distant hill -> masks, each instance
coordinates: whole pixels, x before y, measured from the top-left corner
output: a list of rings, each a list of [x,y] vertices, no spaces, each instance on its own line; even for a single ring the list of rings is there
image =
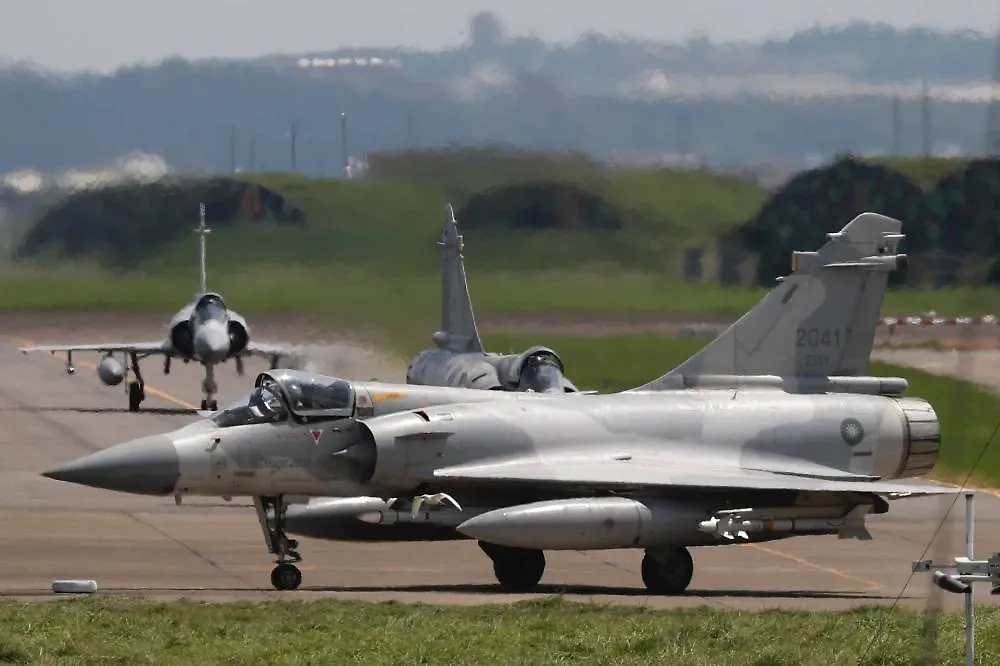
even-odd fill
[[[834,30],[812,30],[761,44],[717,44],[701,39],[682,44],[655,44],[587,35],[572,45],[558,46],[525,37],[482,39],[449,51],[426,53],[395,49],[356,49],[271,57],[254,60],[191,62],[173,58],[155,67],[125,68],[110,76],[59,77],[21,67],[0,72],[0,101],[6,118],[0,129],[0,173],[28,167],[49,172],[107,162],[135,150],[155,154],[185,173],[229,172],[234,164],[245,170],[284,170],[292,168],[291,133],[295,132],[294,170],[311,175],[340,174],[342,155],[338,114],[348,113],[348,152],[356,157],[370,151],[455,144],[501,144],[553,151],[581,150],[601,159],[693,153],[711,165],[731,165],[764,158],[802,163],[812,154],[818,162],[840,152],[885,153],[892,144],[890,100],[879,96],[898,82],[908,92],[902,106],[902,151],[912,155],[921,150],[919,102],[913,95],[924,77],[953,100],[934,102],[931,135],[938,152],[977,153],[984,143],[984,103],[970,99],[972,84],[989,78],[993,37],[976,33],[943,34],[860,24]]]

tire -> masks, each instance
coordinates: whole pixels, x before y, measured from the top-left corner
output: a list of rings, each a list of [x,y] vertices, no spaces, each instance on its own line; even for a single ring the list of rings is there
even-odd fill
[[[693,576],[693,561],[689,552],[686,548],[680,547],[658,552],[655,558],[648,550],[643,558],[641,568],[642,580],[650,593],[661,595],[678,595],[683,593],[687,588]]]
[[[128,391],[129,411],[134,412],[138,412],[143,398],[143,391],[138,382],[130,382],[128,386]]]

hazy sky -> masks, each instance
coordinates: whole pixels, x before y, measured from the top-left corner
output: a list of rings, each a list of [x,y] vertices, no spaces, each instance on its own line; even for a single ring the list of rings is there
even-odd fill
[[[435,48],[464,41],[468,17],[480,9],[490,9],[500,16],[511,34],[534,34],[547,40],[566,41],[588,30],[676,41],[698,33],[721,39],[758,39],[771,35],[782,35],[819,23],[832,26],[853,20],[883,21],[899,26],[919,25],[944,29],[972,28],[993,33],[1000,25],[999,0],[795,0],[496,0],[490,3],[473,0],[129,0],[4,0],[0,25],[0,59],[29,60],[50,68],[111,70],[123,64],[156,61],[174,54],[186,57],[243,57],[274,53],[290,53],[361,45],[407,45],[420,48]]]

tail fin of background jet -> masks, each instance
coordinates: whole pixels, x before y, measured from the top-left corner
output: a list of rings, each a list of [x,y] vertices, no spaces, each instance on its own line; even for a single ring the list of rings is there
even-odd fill
[[[895,254],[901,238],[901,221],[866,211],[850,222],[840,232],[828,234],[829,239],[817,252],[794,252],[791,272],[754,307],[704,348],[669,373],[635,390],[662,390],[681,387],[697,381],[697,377],[754,376],[769,375],[788,379],[842,376],[861,376],[866,374],[889,272],[906,265],[906,255]]]
[[[442,234],[438,243],[442,248],[442,311],[441,330],[433,336],[435,343],[442,347],[460,352],[482,352],[483,348],[475,321],[464,266],[463,251],[463,238],[458,232],[458,227],[451,204],[445,207]]]
[[[206,235],[210,233],[211,229],[206,226],[206,208],[204,203],[200,203],[200,221],[199,226],[193,230],[199,235],[200,251],[199,276],[199,296],[205,294],[207,290],[206,248]]]

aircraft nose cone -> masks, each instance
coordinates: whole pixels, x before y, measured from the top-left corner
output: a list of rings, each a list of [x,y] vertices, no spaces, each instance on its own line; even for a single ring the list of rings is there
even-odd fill
[[[109,490],[144,495],[168,495],[173,493],[180,474],[179,457],[173,442],[167,436],[155,435],[119,444],[75,460],[55,469],[45,472],[41,475],[51,479]]]
[[[210,361],[222,361],[229,351],[229,338],[227,329],[221,322],[209,321],[198,327],[193,342],[195,352],[201,360]]]

